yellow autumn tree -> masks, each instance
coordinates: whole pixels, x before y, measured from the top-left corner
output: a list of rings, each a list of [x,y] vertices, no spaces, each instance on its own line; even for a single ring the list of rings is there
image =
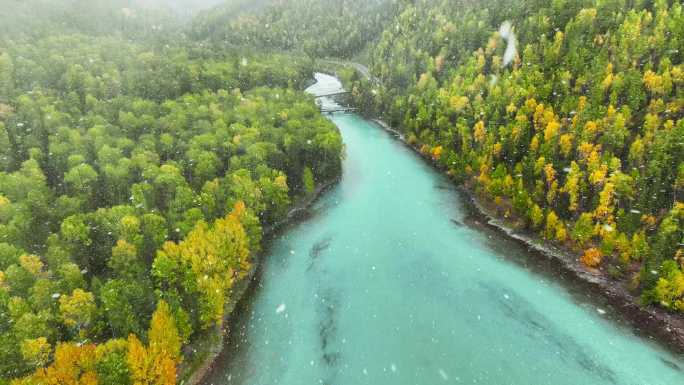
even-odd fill
[[[475,124],[474,129],[474,138],[476,142],[480,143],[480,144],[484,142],[486,138],[486,128],[484,122],[480,120]]]
[[[156,310],[153,315],[151,320],[149,334],[148,334],[151,352],[154,354],[167,356],[174,361],[180,361],[181,340],[177,329],[175,320],[167,303],[163,301],[159,301]]]
[[[547,124],[545,129],[544,132],[544,138],[545,142],[548,142],[552,140],[556,137],[559,132],[561,125],[556,119],[554,119]]]
[[[59,307],[63,323],[67,326],[75,329],[79,331],[89,325],[97,309],[95,302],[94,295],[81,289],[75,289],[71,295],[65,295],[59,298]]]
[[[450,107],[457,112],[461,112],[462,111],[468,106],[469,102],[469,101],[468,97],[464,96],[459,96],[455,95],[450,97],[449,102]]]
[[[0,195],[0,208],[6,207],[7,206],[11,204],[10,200],[1,194]]]
[[[560,220],[556,227],[555,234],[556,241],[560,242],[564,242],[568,239],[568,234],[565,225]]]
[[[528,214],[528,216],[531,221],[532,225],[534,228],[538,228],[542,223],[544,219],[544,214],[542,209],[536,204],[534,204],[531,208]]]
[[[604,220],[611,221],[612,214],[614,210],[613,205],[613,199],[615,192],[615,186],[612,182],[607,182],[602,190],[599,194],[599,204],[595,211],[595,218],[600,220]]]
[[[558,182],[556,179],[556,171],[552,163],[548,163],[543,166],[543,171],[546,182],[547,192],[546,196],[548,205],[552,205],[556,198],[557,193],[558,189]]]
[[[680,271],[673,271],[668,278],[660,277],[654,289],[654,293],[656,297],[664,307],[680,310],[684,310],[684,300],[681,299],[684,294],[684,274]]]
[[[9,290],[7,283],[6,284],[5,274],[4,272],[0,270],[0,290],[5,290],[5,291]]]
[[[43,271],[44,265],[40,258],[34,255],[22,255],[19,259],[21,267],[23,268],[34,276],[38,277],[43,275]]]
[[[175,321],[166,302],[160,301],[150,323],[149,338],[149,346],[145,346],[135,335],[131,334],[128,339],[127,362],[131,376],[134,385],[176,385],[177,367],[181,360],[180,350],[181,346],[181,341]]]
[[[530,144],[530,150],[534,152],[536,152],[539,148],[539,140],[538,136],[534,136],[531,141]]]
[[[20,346],[23,359],[33,367],[40,367],[45,365],[49,360],[49,356],[51,352],[51,346],[46,337],[40,337],[35,339],[28,339],[23,341]]]
[[[582,256],[581,261],[585,266],[590,267],[596,267],[600,265],[602,261],[603,256],[600,250],[596,248],[591,248],[587,250]]]
[[[550,240],[555,239],[557,228],[559,224],[559,219],[557,215],[554,211],[549,211],[546,220],[546,226],[544,234],[545,238]]]
[[[570,154],[572,150],[573,146],[573,140],[574,138],[572,134],[563,134],[560,138],[560,150],[564,157],[568,157]]]
[[[146,348],[140,340],[135,335],[131,334],[128,339],[128,343],[126,359],[129,371],[134,385],[139,385],[154,384],[155,379],[152,374],[152,362]]]
[[[606,75],[604,79],[601,84],[601,88],[604,90],[608,89],[612,84],[614,79],[613,68],[613,64],[609,62],[606,68]]]
[[[15,380],[10,384],[15,385],[98,385],[98,378],[96,372],[96,347],[92,344],[87,344],[81,345],[70,343],[63,343],[58,345],[55,351],[53,364],[45,368],[39,368],[34,374],[22,379]]]
[[[243,277],[249,272],[250,239],[242,222],[246,217],[246,207],[240,200],[229,215],[215,221],[212,227],[201,220],[181,243],[167,242],[159,251],[153,267],[153,273],[163,286],[169,285],[192,296],[198,296],[199,316],[203,329],[222,321],[227,293],[236,279]],[[182,281],[178,279],[179,275],[185,277]]]
[[[517,110],[517,106],[512,102],[506,107],[506,111],[508,114],[512,114],[516,112]]]
[[[658,95],[662,94],[665,92],[664,88],[663,77],[648,69],[643,76],[643,82],[648,90],[652,93]]]
[[[441,146],[435,146],[437,147],[433,147],[431,153],[433,159],[436,160],[440,160],[441,156],[443,152],[443,147]]]
[[[561,191],[564,193],[568,194],[569,200],[568,211],[574,212],[578,210],[580,194],[580,184],[583,178],[582,173],[577,163],[573,161],[570,166],[570,170],[566,179],[566,182]]]

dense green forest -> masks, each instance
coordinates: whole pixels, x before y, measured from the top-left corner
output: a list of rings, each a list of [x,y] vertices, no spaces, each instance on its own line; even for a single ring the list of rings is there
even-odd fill
[[[490,0],[473,5],[466,1],[419,1],[405,8],[372,48],[368,59],[380,84],[366,82],[355,74],[346,74],[357,103],[401,130],[410,142],[457,180],[465,184],[511,225],[534,232],[577,253],[588,268],[596,268],[640,295],[644,304],[654,303],[674,311],[684,312],[684,64],[684,12],[680,1],[505,1]]]
[[[202,44],[182,39],[171,45],[167,36],[161,39],[144,23],[145,31],[123,31],[115,25],[79,24],[119,4],[99,2],[95,10],[66,7],[64,13],[46,10],[44,19],[31,21],[47,30],[7,29],[0,46],[0,384],[158,384],[175,384],[178,364],[183,360],[182,348],[200,333],[223,323],[224,307],[234,283],[247,274],[253,257],[259,252],[263,228],[283,220],[296,200],[340,174],[341,139],[334,125],[322,116],[311,98],[300,91],[311,80],[311,63],[286,56],[207,50]],[[167,23],[169,14],[151,12],[148,17]],[[14,3],[28,12],[37,4]]]
[[[229,2],[226,8],[203,13],[193,21],[192,34],[196,39],[206,39],[218,46],[247,46],[261,50],[287,50],[301,52],[311,58],[332,57],[350,58],[358,54],[369,42],[377,39],[386,25],[401,11],[401,2],[394,0],[312,0],[272,1],[252,1],[248,12],[237,13],[235,2]]]
[[[316,58],[334,57],[365,62],[375,76],[370,81],[351,69],[338,70],[354,101],[367,115],[380,117],[403,133],[408,141],[509,224],[571,250],[588,270],[604,274],[639,297],[642,304],[684,313],[684,9],[677,0],[384,0],[231,1],[201,13],[190,22],[173,7],[195,12],[181,1],[161,4],[130,1],[3,1],[0,28],[0,384],[176,384],[178,368],[198,335],[221,324],[233,285],[246,275],[260,247],[264,228],[282,221],[297,200],[340,174],[342,143],[339,133],[302,89],[310,81]]]

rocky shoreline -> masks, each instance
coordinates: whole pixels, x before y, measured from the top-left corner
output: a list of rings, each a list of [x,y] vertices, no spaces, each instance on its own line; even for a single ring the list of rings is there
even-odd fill
[[[528,234],[514,230],[511,226],[499,218],[478,199],[473,191],[461,185],[458,190],[464,195],[473,215],[479,218],[484,224],[527,248],[533,256],[538,258],[551,259],[561,267],[574,281],[593,293],[599,293],[616,309],[621,317],[626,320],[638,335],[658,342],[677,354],[684,354],[684,318],[653,306],[643,307],[639,305],[638,298],[629,292],[623,283],[610,279],[604,274],[598,271],[589,271],[579,262],[579,255],[557,247],[540,239],[532,234]],[[434,167],[440,168],[430,159],[420,152],[418,148],[409,144],[401,133],[379,119],[371,119],[377,124],[418,154],[423,159]]]
[[[203,340],[209,340],[210,347],[204,349],[208,355],[197,366],[181,368],[181,374],[179,378],[186,378],[179,383],[183,385],[200,385],[216,365],[217,360],[223,351],[227,337],[234,328],[237,318],[234,310],[242,307],[242,302],[250,300],[250,295],[259,283],[258,277],[263,256],[262,252],[255,256],[248,276],[236,283],[232,293],[230,302],[226,304],[226,309],[222,327],[217,327],[209,331]],[[338,182],[340,178],[335,178],[322,183],[311,193],[300,199],[292,208],[285,219],[277,223],[264,228],[263,235],[264,239],[272,238],[277,235],[279,231],[300,218],[322,194]],[[187,348],[194,349],[192,344]]]

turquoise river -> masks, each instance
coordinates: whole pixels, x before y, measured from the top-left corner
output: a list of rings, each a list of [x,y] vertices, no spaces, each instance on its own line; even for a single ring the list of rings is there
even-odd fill
[[[633,333],[601,299],[570,283],[550,262],[540,261],[517,244],[479,225],[469,214],[462,197],[446,179],[390,134],[356,114],[335,114],[330,118],[339,128],[347,148],[341,182],[322,195],[307,218],[289,226],[271,242],[263,259],[259,283],[240,310],[235,331],[204,385],[314,385],[486,384],[491,385],[591,385],[595,384],[656,385],[684,385],[684,360]],[[316,74],[317,82],[308,92],[324,94],[340,90],[340,83],[330,75]]]

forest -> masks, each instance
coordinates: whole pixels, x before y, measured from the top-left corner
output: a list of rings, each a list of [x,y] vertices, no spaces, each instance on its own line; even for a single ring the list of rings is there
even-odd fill
[[[0,47],[0,384],[175,384],[183,349],[199,333],[224,323],[224,307],[234,283],[249,272],[252,258],[259,252],[264,228],[282,221],[299,198],[340,174],[342,143],[335,126],[322,116],[311,98],[301,92],[313,73],[309,62],[282,55],[242,53],[238,50],[215,52],[194,41],[182,40],[170,46],[167,40],[126,31],[105,34],[88,23],[74,23],[62,29],[56,22],[49,33],[18,31],[4,35]],[[69,13],[87,22],[83,7]],[[159,12],[160,21],[168,20],[166,13]]]
[[[203,13],[194,19],[191,26],[191,36],[200,39],[204,39],[218,46],[248,46],[258,50],[292,51],[299,52],[312,59],[330,57],[350,59],[355,56],[368,42],[381,34],[384,27],[401,11],[400,2],[384,0],[296,0],[275,2],[259,1],[253,2],[250,8],[240,7],[244,12],[237,13],[234,6]],[[240,2],[228,2],[234,4]]]
[[[283,221],[299,199],[341,174],[343,146],[339,132],[304,92],[320,59],[331,58],[366,64],[374,76],[368,80],[350,67],[336,70],[351,93],[351,102],[367,116],[380,118],[401,132],[408,142],[511,226],[571,252],[587,270],[605,276],[637,297],[640,304],[680,315],[684,312],[684,8],[677,0],[354,0],[230,1],[188,16],[120,1],[101,2],[29,0],[0,10],[0,384],[175,384],[193,341],[203,332],[222,325],[233,285],[246,276],[262,246],[263,229]]]

